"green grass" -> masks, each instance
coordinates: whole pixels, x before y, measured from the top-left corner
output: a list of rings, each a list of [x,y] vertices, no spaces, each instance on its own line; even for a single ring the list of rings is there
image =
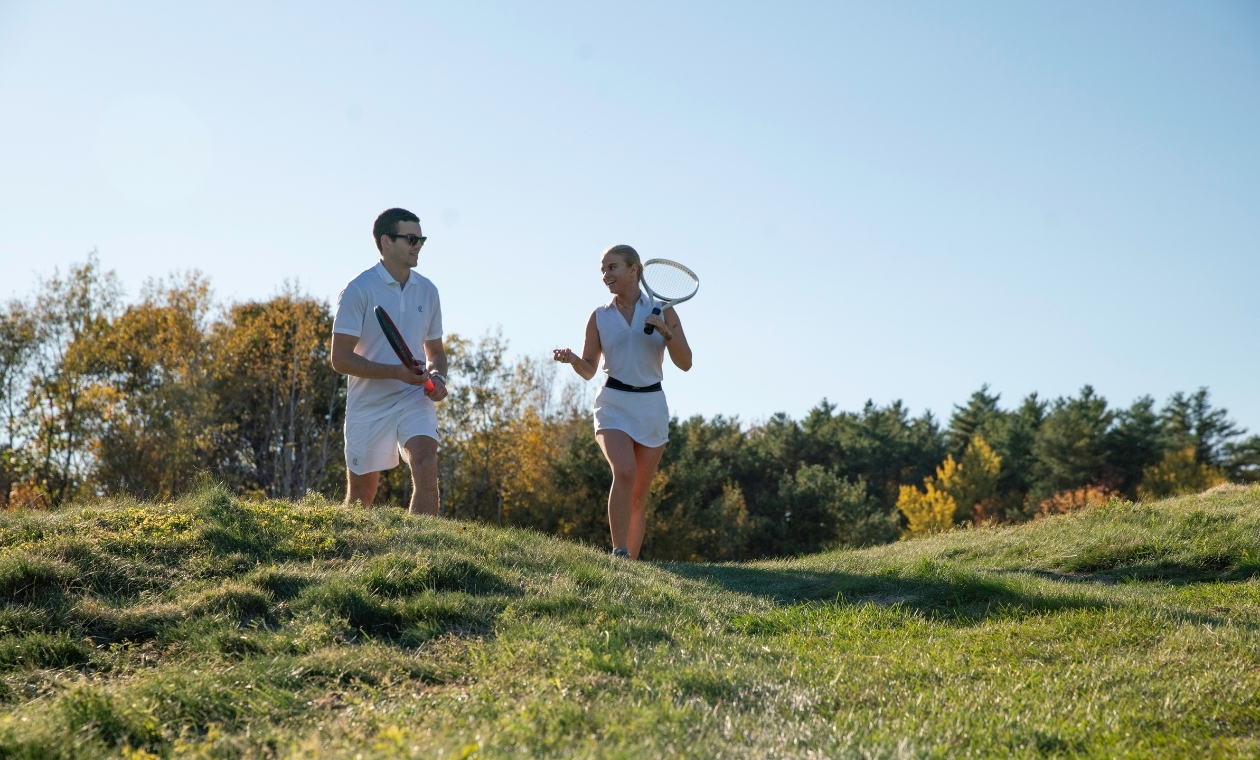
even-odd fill
[[[239,501],[213,485],[173,504],[106,503],[53,512],[0,514],[0,758],[131,756],[562,757],[1228,757],[1260,754],[1260,488],[1237,488],[1147,505],[1122,503],[1013,528],[969,530],[872,549],[739,565],[636,564],[533,533],[407,516],[395,510],[351,511],[318,499],[296,503]]]

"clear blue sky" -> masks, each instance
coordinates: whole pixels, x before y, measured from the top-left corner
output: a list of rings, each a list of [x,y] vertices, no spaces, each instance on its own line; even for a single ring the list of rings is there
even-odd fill
[[[943,416],[986,381],[1011,405],[1030,390],[1057,397],[1090,382],[1114,403],[1206,385],[1243,425],[1260,429],[1260,3],[1154,1],[1097,3],[521,3],[345,4],[0,2],[0,297],[28,293],[35,278],[95,250],[135,294],[145,279],[188,267],[208,273],[221,299],[266,298],[290,278],[324,299],[376,259],[369,228],[377,212],[398,204],[418,213],[430,238],[418,267],[442,289],[446,329],[473,336],[499,325],[519,353],[579,344],[588,311],[608,298],[598,278],[598,253],[614,242],[691,265],[702,278],[699,296],[680,310],[697,355],[692,373],[667,372],[670,406],[682,415],[724,413],[752,422],[780,410],[798,417],[824,397],[846,409],[897,399]]]

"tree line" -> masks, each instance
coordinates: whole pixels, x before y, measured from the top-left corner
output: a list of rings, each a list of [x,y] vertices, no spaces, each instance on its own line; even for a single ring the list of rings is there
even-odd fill
[[[1199,491],[1221,482],[1260,480],[1260,436],[1248,437],[1203,390],[1174,394],[1161,406],[1148,396],[1116,409],[1087,385],[1074,396],[1046,400],[1033,393],[1008,409],[986,385],[940,422],[929,412],[914,417],[899,401],[847,413],[824,400],[798,421],[782,413],[752,426],[723,415],[671,420],[670,441],[652,489],[644,557],[659,559],[728,560],[801,554],[838,546],[872,545],[965,523],[1016,523],[1116,498],[1139,499]],[[39,283],[30,297],[11,300],[0,311],[0,400],[5,424],[0,446],[0,505],[43,508],[92,497],[171,498],[206,472],[246,496],[299,499],[310,491],[341,499],[345,477],[342,444],[346,382],[330,368],[331,307],[290,285],[268,300],[216,305],[207,279],[195,272],[147,282],[134,302],[124,303],[119,279],[94,256]],[[472,340],[453,334],[445,339],[451,363],[451,398],[439,405],[442,444],[439,459],[442,511],[447,516],[530,528],[602,546],[608,543],[605,504],[611,476],[593,437],[589,388],[573,378],[560,382],[550,361],[511,356],[501,334]],[[381,479],[381,502],[406,503],[409,478],[401,465]]]

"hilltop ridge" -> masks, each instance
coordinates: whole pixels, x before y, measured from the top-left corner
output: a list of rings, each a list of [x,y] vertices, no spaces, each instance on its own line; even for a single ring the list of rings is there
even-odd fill
[[[1119,503],[1014,527],[964,530],[869,549],[729,565],[614,562],[601,552],[528,531],[408,516],[392,509],[352,511],[316,497],[297,502],[240,500],[212,483],[170,503],[107,502],[54,511],[0,514],[0,670],[0,757],[209,756],[743,756],[1203,756],[1260,752],[1260,581],[1260,487],[1232,487],[1151,504]]]

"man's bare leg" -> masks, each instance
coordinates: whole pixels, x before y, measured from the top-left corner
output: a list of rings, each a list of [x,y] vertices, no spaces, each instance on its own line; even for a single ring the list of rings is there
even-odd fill
[[[379,472],[372,472],[359,475],[354,473],[347,469],[347,493],[345,502],[347,506],[358,503],[367,508],[371,506],[377,492],[379,481]]]
[[[409,465],[411,470],[413,491],[409,510],[410,514],[425,514],[437,516],[439,512],[438,474],[436,457],[438,444],[436,440],[427,436],[420,435],[411,437],[405,444]]]

